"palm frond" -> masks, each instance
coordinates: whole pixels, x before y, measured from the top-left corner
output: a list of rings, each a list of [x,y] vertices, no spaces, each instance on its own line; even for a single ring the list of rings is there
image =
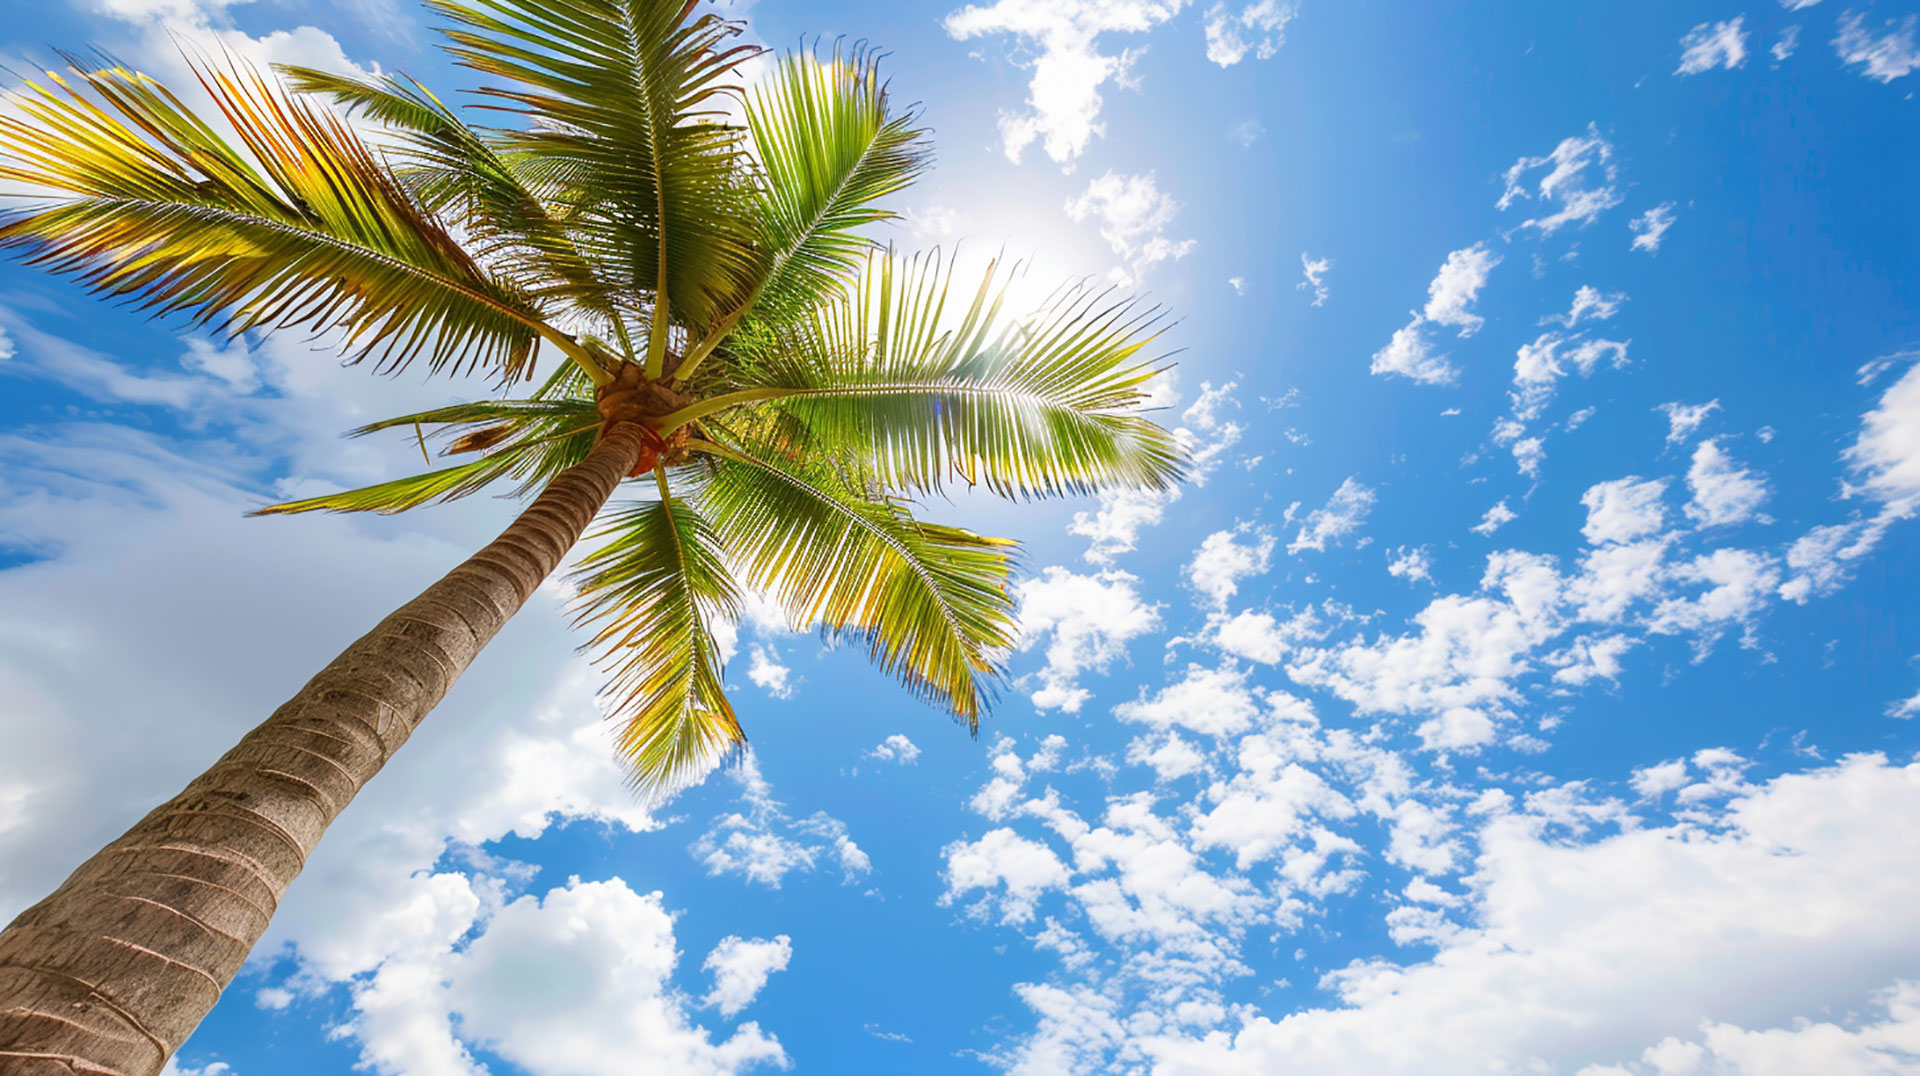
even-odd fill
[[[312,511],[397,513],[431,502],[446,502],[470,495],[504,479],[519,483],[509,494],[521,498],[538,491],[560,473],[586,459],[598,435],[602,419],[590,398],[544,398],[538,393],[533,399],[484,401],[454,405],[382,420],[353,430],[349,435],[357,437],[385,430],[435,428],[435,437],[451,439],[446,455],[485,450],[486,455],[470,462],[372,486],[269,506],[252,514],[292,514]],[[570,364],[561,367],[543,388],[543,393],[578,370]]]
[[[180,313],[229,333],[291,327],[343,331],[349,353],[395,370],[423,355],[434,370],[483,368],[508,378],[527,372],[545,323],[533,298],[483,272],[431,215],[422,210],[342,119],[282,95],[261,73],[240,65],[195,64],[196,73],[243,143],[232,146],[153,78],[119,65],[84,67],[71,57],[72,79],[55,72],[8,98],[19,114],[0,118],[0,178],[26,185],[35,202],[0,216],[0,245],[24,251],[28,261],[74,277],[95,291],[128,299],[158,314]]]
[[[849,636],[866,641],[873,661],[920,697],[939,702],[974,728],[998,684],[1001,656],[1014,642],[1013,605],[1007,588],[1015,544],[962,529],[916,521],[902,502],[880,496],[853,471],[815,454],[795,454],[761,459],[733,447],[709,444],[714,458],[696,496],[727,550],[750,583],[776,596],[796,628],[818,624],[828,636]]]
[[[660,794],[694,780],[744,747],[746,738],[723,690],[717,648],[709,626],[717,619],[738,617],[740,600],[712,528],[691,506],[676,498],[665,497],[617,511],[599,536],[611,539],[583,560],[578,579],[581,606],[578,622],[597,629],[588,646],[612,675],[603,693],[609,718],[617,723],[616,744],[637,788]]]
[[[1006,281],[991,267],[962,301],[950,304],[953,271],[935,255],[904,260],[889,254],[872,255],[858,283],[823,309],[815,323],[741,338],[731,382],[750,406],[790,416],[807,430],[810,446],[829,453],[853,453],[873,469],[882,486],[905,490],[938,490],[955,475],[1009,497],[1082,493],[1115,486],[1166,488],[1181,477],[1182,455],[1172,435],[1142,414],[1148,383],[1159,370],[1140,354],[1156,336],[1157,312],[1084,285],[1064,289],[1033,317],[1001,323]]]
[[[680,376],[689,376],[732,324],[750,313],[761,320],[787,320],[844,287],[874,243],[859,230],[897,215],[875,204],[913,182],[931,163],[932,151],[914,110],[896,111],[879,71],[879,54],[861,45],[844,54],[838,43],[827,59],[807,50],[787,55],[769,78],[748,90],[745,111],[753,151],[763,177],[753,210],[763,257],[753,294],[689,354]]]
[[[507,82],[477,90],[530,119],[531,129],[500,133],[500,145],[537,163],[539,180],[590,258],[629,274],[622,285],[651,294],[653,321],[648,349],[649,376],[660,374],[671,325],[704,328],[750,290],[754,260],[740,169],[741,133],[719,121],[718,95],[735,89],[728,75],[755,48],[726,46],[741,27],[711,14],[693,16],[697,3],[656,0],[429,0],[429,6],[455,23],[445,33],[458,63]]]

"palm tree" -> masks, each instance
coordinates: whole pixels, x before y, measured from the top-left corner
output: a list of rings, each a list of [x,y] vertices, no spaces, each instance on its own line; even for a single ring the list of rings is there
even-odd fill
[[[582,559],[580,614],[610,678],[603,701],[636,786],[656,794],[697,778],[744,746],[712,628],[737,613],[742,586],[771,594],[795,623],[864,641],[878,665],[974,728],[1012,640],[1011,542],[914,519],[914,500],[960,480],[1015,499],[1177,481],[1179,453],[1167,433],[1141,415],[1154,313],[1075,286],[1026,319],[1003,318],[1004,273],[961,285],[937,256],[909,258],[876,249],[861,229],[892,216],[875,204],[915,180],[931,159],[914,111],[893,106],[870,51],[798,52],[751,89],[742,85],[738,26],[675,0],[428,0],[446,20],[450,53],[489,82],[474,92],[519,119],[511,128],[472,127],[415,81],[283,69],[284,84],[233,61],[193,63],[235,143],[153,79],[110,61],[79,61],[14,95],[15,116],[0,118],[0,174],[37,197],[0,220],[0,244],[104,294],[231,333],[294,328],[328,334],[378,370],[482,371],[498,379],[503,398],[408,415],[359,430],[436,428],[467,461],[399,481],[265,509],[395,512],[509,481],[533,502],[497,539],[375,626],[216,763],[0,932],[0,1068],[9,1073],[157,1073],[217,1000],[328,825],[409,736],[474,657],[604,513],[603,540]],[[559,365],[520,397],[544,357]],[[605,511],[624,478],[633,494]]]

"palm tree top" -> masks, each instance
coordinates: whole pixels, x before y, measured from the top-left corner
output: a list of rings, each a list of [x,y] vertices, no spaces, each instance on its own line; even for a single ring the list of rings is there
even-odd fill
[[[413,477],[263,509],[397,512],[509,481],[529,493],[583,458],[608,429],[633,424],[647,449],[579,572],[579,618],[610,678],[603,698],[637,786],[653,792],[679,786],[742,748],[746,738],[724,691],[715,625],[738,615],[743,587],[770,594],[794,625],[864,642],[879,667],[976,728],[1012,648],[1014,543],[916,519],[914,500],[958,482],[1017,499],[1178,482],[1182,458],[1170,434],[1143,415],[1159,313],[1106,290],[1070,285],[1035,313],[1004,310],[1010,272],[996,264],[967,282],[937,252],[910,257],[876,246],[866,231],[896,215],[880,205],[930,167],[931,145],[915,109],[896,107],[870,48],[792,51],[752,86],[741,77],[740,25],[676,0],[430,0],[455,61],[482,78],[472,91],[500,126],[470,123],[418,81],[281,67],[278,81],[233,59],[192,61],[234,142],[154,79],[110,60],[68,63],[10,96],[19,114],[0,117],[0,175],[27,199],[0,217],[0,244],[107,295],[229,333],[297,329],[338,339],[351,357],[390,372],[423,360],[433,372],[491,374],[502,396],[389,419],[353,432],[434,430],[463,461]]]

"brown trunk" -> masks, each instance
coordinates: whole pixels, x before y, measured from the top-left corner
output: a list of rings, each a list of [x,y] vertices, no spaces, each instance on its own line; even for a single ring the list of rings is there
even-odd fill
[[[184,790],[78,868],[59,888],[0,932],[0,1076],[156,1075],[209,1011],[265,929],[274,909],[331,822],[406,740],[478,653],[559,563],[641,453],[640,429],[623,423],[604,436],[584,462],[561,475],[498,538],[351,645],[288,702]]]

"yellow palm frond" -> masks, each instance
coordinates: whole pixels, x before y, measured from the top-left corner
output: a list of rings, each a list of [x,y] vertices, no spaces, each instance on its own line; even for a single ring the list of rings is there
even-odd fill
[[[284,96],[266,77],[241,65],[195,64],[204,86],[241,140],[233,146],[151,77],[116,64],[87,68],[74,61],[69,76],[54,72],[10,98],[20,115],[0,118],[0,178],[22,184],[34,202],[0,216],[0,246],[24,250],[27,260],[76,277],[88,287],[162,313],[179,313],[230,333],[290,327],[343,333],[349,353],[394,370],[423,355],[435,370],[485,369],[509,379],[527,372],[545,323],[532,298],[484,273],[437,221],[417,207],[371,151],[341,119]]]

